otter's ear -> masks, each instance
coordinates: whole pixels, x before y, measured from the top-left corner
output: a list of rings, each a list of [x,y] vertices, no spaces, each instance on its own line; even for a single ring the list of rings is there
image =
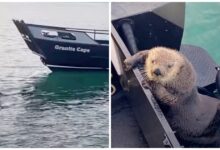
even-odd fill
[[[184,67],[184,65],[181,65],[180,68],[180,72]]]
[[[177,71],[177,75],[179,75],[184,67],[184,65],[182,65],[178,68],[180,68],[178,72]]]

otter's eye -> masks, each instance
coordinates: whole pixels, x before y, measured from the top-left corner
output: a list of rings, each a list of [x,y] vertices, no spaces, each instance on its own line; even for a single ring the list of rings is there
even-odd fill
[[[168,68],[171,68],[173,65],[174,64],[168,64]]]
[[[153,65],[155,62],[155,60],[152,60]]]

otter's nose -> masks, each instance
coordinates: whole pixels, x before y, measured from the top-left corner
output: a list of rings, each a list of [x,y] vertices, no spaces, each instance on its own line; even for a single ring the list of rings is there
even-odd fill
[[[154,70],[154,74],[157,76],[161,75],[161,73],[160,68],[159,70],[158,68]]]

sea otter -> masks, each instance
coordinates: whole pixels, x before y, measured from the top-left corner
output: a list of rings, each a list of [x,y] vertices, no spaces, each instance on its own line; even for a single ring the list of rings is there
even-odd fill
[[[142,85],[146,88],[150,89],[154,96],[166,110],[164,109],[165,115],[173,130],[176,131],[177,137],[181,139],[186,145],[191,147],[193,146],[197,147],[202,145],[203,146],[214,146],[218,145],[219,131],[217,125],[220,121],[219,116],[220,103],[217,99],[202,95],[198,93],[196,85],[196,74],[194,69],[192,65],[186,57],[177,51],[169,48],[161,47],[156,47],[149,50],[141,51],[132,56],[128,58],[124,61],[126,69],[126,71],[136,66],[137,64],[142,63],[144,64],[144,72],[145,72],[143,84]]]

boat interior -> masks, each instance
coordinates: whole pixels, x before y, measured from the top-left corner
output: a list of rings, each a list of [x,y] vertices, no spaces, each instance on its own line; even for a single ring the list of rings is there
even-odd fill
[[[123,60],[139,51],[149,49],[158,46],[163,46],[175,49],[181,52],[188,58],[195,68],[197,75],[197,85],[199,93],[205,95],[219,99],[219,91],[220,73],[216,63],[214,61],[204,49],[197,46],[181,44],[182,37],[184,29],[185,5],[184,3],[165,4],[163,3],[158,6],[152,5],[152,11],[148,10],[149,5],[143,8],[142,12],[136,12],[132,14],[128,14],[134,10],[139,6],[129,6],[129,4],[113,4],[113,8],[116,12],[120,7],[120,11],[113,16],[112,23],[112,33],[113,43],[117,48],[112,51],[118,54],[113,56],[112,67],[114,71],[112,73],[112,84],[116,87],[116,92],[112,93],[113,100],[112,105],[112,146],[115,147],[189,147],[188,143],[178,140],[175,135],[175,131],[172,130],[161,112],[161,109],[157,107],[156,102],[149,97],[153,96],[147,91],[141,87],[141,83],[142,77],[141,73],[142,65],[130,72],[125,72],[123,69]],[[176,13],[178,19],[167,17],[167,10],[172,7],[182,8]],[[159,124],[155,123],[149,121],[150,120],[158,120]],[[128,15],[126,16],[121,13],[121,9]],[[131,86],[128,81],[133,82]],[[180,18],[183,22],[179,21]],[[151,111],[145,109],[151,109]]]

